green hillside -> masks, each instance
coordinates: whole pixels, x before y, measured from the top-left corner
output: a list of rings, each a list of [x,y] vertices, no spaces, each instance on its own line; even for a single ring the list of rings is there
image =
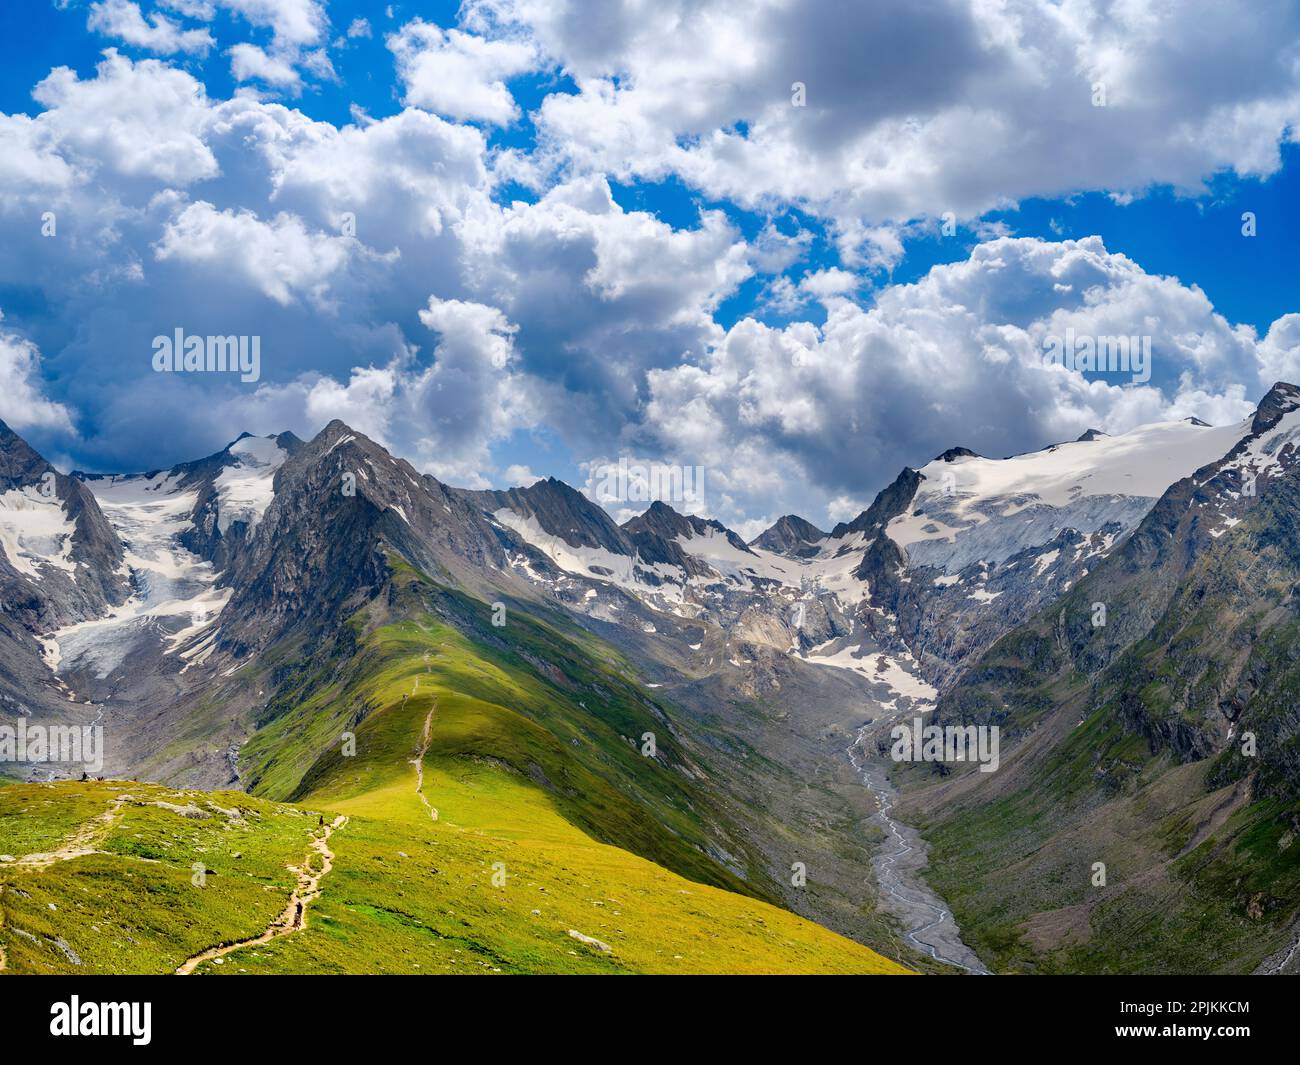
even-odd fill
[[[1290,477],[1279,481],[1239,525],[1191,553],[1182,546],[1198,533],[1198,501],[1157,513],[1123,553],[1107,561],[1052,608],[1000,640],[939,705],[945,719],[994,723],[1003,727],[1003,768],[986,780],[961,773],[942,781],[914,772],[904,809],[932,843],[929,880],[951,905],[965,935],[981,956],[1006,972],[1251,972],[1292,945],[1300,904],[1299,716],[1300,646],[1300,485]],[[1109,605],[1106,627],[1089,623],[1095,601]],[[1094,883],[1094,864],[1105,865],[1105,885]]]
[[[628,677],[616,655],[590,637],[510,609],[506,625],[494,627],[489,606],[447,590],[397,566],[390,593],[359,612],[338,644],[318,648],[265,714],[241,761],[251,794],[182,792],[127,781],[0,786],[0,937],[5,967],[12,972],[387,972],[781,972],[900,973],[907,970],[862,946],[768,903],[757,857],[748,853],[700,783],[708,777],[674,737],[670,715]],[[657,737],[654,758],[641,753],[646,731]],[[345,731],[354,737],[355,754],[345,753]],[[260,668],[285,668],[271,656]]]

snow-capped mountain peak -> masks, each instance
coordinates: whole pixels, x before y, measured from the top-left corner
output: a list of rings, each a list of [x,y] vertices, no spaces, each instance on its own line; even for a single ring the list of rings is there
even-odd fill
[[[1168,486],[1228,453],[1250,430],[1249,421],[1219,428],[1201,427],[1183,420],[1143,426],[1117,436],[1095,436],[1004,459],[986,459],[971,454],[934,460],[919,470],[922,480],[908,508],[888,523],[887,532],[913,563],[932,566],[952,575],[975,561],[1001,562],[1026,549],[1047,544],[1067,528],[1090,533],[1112,525],[1131,530]]]

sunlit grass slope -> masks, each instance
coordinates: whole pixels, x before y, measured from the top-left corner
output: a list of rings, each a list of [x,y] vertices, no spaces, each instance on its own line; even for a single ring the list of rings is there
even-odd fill
[[[685,879],[625,850],[597,842],[566,820],[553,800],[540,788],[501,763],[482,758],[440,754],[431,748],[425,760],[424,792],[437,814],[436,822],[415,794],[415,767],[398,759],[354,778],[341,774],[306,800],[349,815],[348,826],[332,838],[337,864],[308,929],[238,960],[250,972],[677,972],[901,972],[901,968],[863,947],[767,903]],[[483,704],[471,698],[437,696],[434,735],[444,746],[477,729],[484,718]],[[433,696],[421,696],[388,708],[375,718],[373,728],[407,736],[405,755],[411,755]],[[221,972],[238,971],[229,959]]]
[[[317,814],[231,792],[183,792],[129,781],[0,785],[0,949],[7,972],[151,973],[172,971],[183,959],[215,943],[260,933],[282,908],[296,878],[287,867],[303,860]]]
[[[255,937],[283,911],[305,862],[321,862],[307,847],[337,815],[349,818],[327,841],[334,862],[307,910],[306,927],[200,964],[198,973],[900,973],[906,970],[871,950],[769,903],[756,867],[698,781],[703,773],[673,736],[670,719],[605,646],[512,610],[506,627],[491,627],[488,606],[437,588],[406,570],[389,598],[356,616],[345,648],[321,648],[289,697],[273,705],[245,753],[245,777],[257,794],[180,792],[128,782],[0,786],[0,852],[17,860],[0,863],[0,941],[8,971],[168,972],[206,949]],[[656,733],[655,757],[640,753],[643,733]],[[424,746],[422,800],[415,758]],[[344,754],[343,732],[355,738],[355,755]]]

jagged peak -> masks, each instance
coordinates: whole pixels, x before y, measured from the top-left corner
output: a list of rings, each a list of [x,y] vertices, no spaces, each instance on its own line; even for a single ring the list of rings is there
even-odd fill
[[[779,517],[762,535],[777,530],[789,529],[800,535],[816,539],[824,538],[826,533],[809,521],[796,514],[789,514]]]
[[[815,546],[825,539],[827,534],[812,523],[797,515],[788,514],[781,517],[768,528],[750,541],[748,546],[760,548],[778,553],[791,553],[798,555],[817,550]]]
[[[289,452],[293,467],[322,467],[332,470],[342,461],[355,474],[358,469],[392,468],[408,481],[418,483],[424,489],[447,494],[448,488],[430,474],[422,473],[407,460],[390,452],[386,447],[352,428],[339,419],[333,419],[307,443],[298,442],[297,446],[280,445]],[[294,442],[299,439],[291,434],[281,434],[277,441],[288,435]]]
[[[331,444],[344,437],[351,437],[373,443],[368,437],[356,430],[340,419],[334,417],[309,441],[312,446],[320,443]]]
[[[497,502],[518,501],[531,512],[545,510],[552,506],[561,506],[565,512],[586,515],[601,525],[616,529],[617,525],[604,509],[585,494],[559,478],[550,476],[536,480],[530,484],[501,490],[490,490],[482,495]]]
[[[1100,430],[1095,428],[1090,428],[1076,438],[1076,442],[1091,442],[1109,435]]]
[[[703,535],[706,529],[711,529],[723,535],[736,548],[747,553],[751,553],[748,545],[733,531],[716,519],[682,514],[662,500],[655,500],[643,511],[622,524],[621,529],[633,534],[645,530],[653,532],[671,539],[680,534]]]
[[[1300,403],[1300,386],[1289,382],[1278,380],[1272,385],[1264,398],[1266,399],[1275,394],[1290,396],[1293,401]]]
[[[387,448],[346,424],[342,420],[334,418],[302,447],[307,458],[321,458],[336,453],[344,446],[356,447],[363,455],[375,457],[380,456],[397,465],[409,467],[410,465],[406,460],[392,454]]]
[[[886,524],[894,517],[903,512],[915,496],[918,487],[925,478],[920,472],[910,467],[905,467],[891,484],[879,492],[869,507],[848,523],[838,523],[828,536],[833,539],[838,539],[853,533],[863,532]]]
[[[583,493],[566,482],[553,476],[538,479],[527,485],[515,486],[507,491],[527,494],[556,493],[569,498],[576,496],[586,501],[591,502]]]
[[[666,526],[676,529],[689,527],[688,519],[662,500],[653,500],[646,509],[626,520],[620,527],[624,529],[636,529],[644,527],[659,527]]]
[[[14,431],[4,422],[0,420],[0,476],[12,477],[19,474],[30,475],[34,470],[53,469],[55,468],[20,435]]]
[[[499,501],[509,499],[524,500],[530,502],[543,499],[558,499],[567,503],[604,512],[602,508],[585,494],[566,482],[553,476],[538,478],[525,485],[516,485],[504,488],[479,490],[475,493],[483,498]]]
[[[1251,431],[1253,435],[1271,429],[1284,415],[1300,406],[1300,387],[1287,382],[1279,381],[1274,383],[1258,404]]]
[[[535,522],[547,536],[558,537],[571,547],[588,547],[601,548],[619,555],[631,555],[635,552],[627,537],[604,508],[568,483],[552,476],[538,479],[526,486],[475,491],[453,490],[462,494],[494,521],[501,524],[503,508],[526,522]]]
[[[291,451],[302,446],[304,442],[291,431],[286,430],[278,433],[262,434],[257,434],[247,431],[242,432],[219,453],[228,453],[240,442],[249,439],[259,439],[272,441],[285,450]]]

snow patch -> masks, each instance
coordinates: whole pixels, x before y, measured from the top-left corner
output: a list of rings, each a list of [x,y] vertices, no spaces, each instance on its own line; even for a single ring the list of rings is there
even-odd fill
[[[273,484],[275,473],[289,456],[272,437],[262,438],[249,436],[235,442],[226,450],[238,460],[232,465],[226,466],[214,481],[218,506],[217,529],[224,536],[233,522],[247,523],[247,535],[251,535],[274,497]]]
[[[20,573],[35,578],[41,576],[38,567],[50,566],[72,574],[76,566],[69,557],[75,532],[75,522],[71,520],[64,509],[63,502],[56,497],[46,497],[36,486],[27,486],[20,489],[11,489],[0,495],[0,543],[9,562]]]
[[[901,697],[932,707],[938,696],[937,690],[919,675],[915,661],[908,654],[901,660],[880,652],[863,652],[860,648],[846,647],[832,653],[809,653],[806,660],[813,663],[851,670],[871,680],[887,685],[896,698]]]

